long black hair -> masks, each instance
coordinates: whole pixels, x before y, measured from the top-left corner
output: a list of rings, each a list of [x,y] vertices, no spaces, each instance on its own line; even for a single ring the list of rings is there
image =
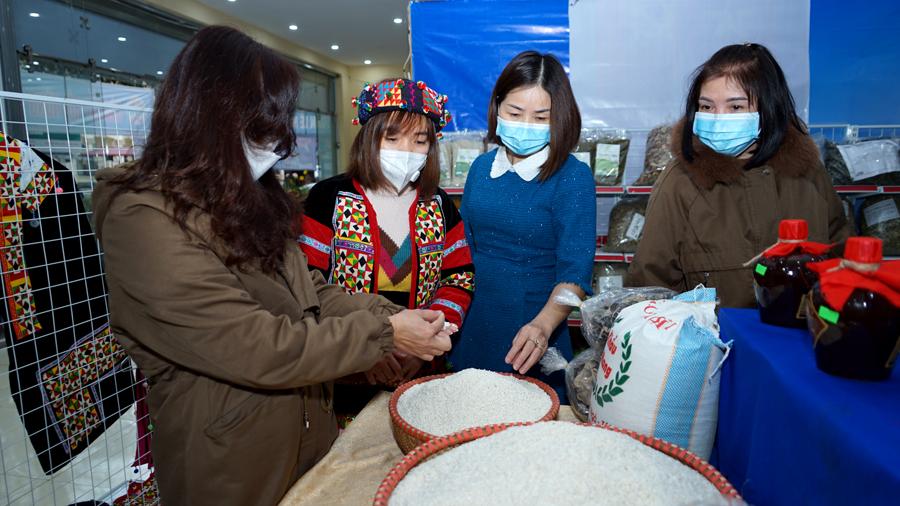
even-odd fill
[[[690,162],[694,160],[696,153],[694,149],[692,128],[702,85],[711,79],[724,76],[733,80],[745,91],[751,104],[755,104],[760,117],[760,134],[755,152],[744,167],[749,168],[762,165],[774,156],[782,144],[789,128],[794,128],[803,134],[807,133],[807,128],[796,112],[795,103],[782,70],[770,51],[763,45],[752,43],[725,46],[719,50],[696,70],[685,104],[684,127],[682,131],[681,148],[684,159]]]
[[[543,182],[560,168],[578,144],[581,130],[581,116],[568,78],[562,65],[554,56],[533,51],[525,51],[514,57],[505,67],[496,81],[489,104],[487,141],[497,144],[503,144],[496,132],[499,106],[510,92],[521,87],[539,86],[551,96],[550,123],[551,132],[549,154],[539,174],[539,179]]]
[[[292,121],[300,85],[299,74],[295,67],[273,51],[238,30],[222,26],[210,26],[202,29],[187,43],[174,60],[157,96],[150,133],[143,155],[132,168],[112,182],[118,186],[110,201],[125,191],[141,191],[158,185],[163,195],[173,204],[175,221],[184,228],[190,210],[198,208],[210,213],[212,230],[229,248],[226,264],[244,267],[254,265],[271,274],[283,262],[287,243],[295,238],[299,205],[283,190],[271,170],[254,182],[242,145],[242,137],[249,143],[259,145],[276,144],[275,151],[284,157],[290,154],[295,141]]]

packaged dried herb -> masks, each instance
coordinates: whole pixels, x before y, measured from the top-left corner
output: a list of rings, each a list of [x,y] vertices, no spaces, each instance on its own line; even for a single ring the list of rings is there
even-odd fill
[[[593,290],[595,295],[616,288],[622,288],[624,278],[627,272],[627,264],[616,262],[600,262],[595,263],[593,275]]]
[[[442,185],[449,187],[464,187],[469,169],[476,158],[484,152],[484,132],[476,132],[464,131],[447,133],[441,141],[442,171]],[[446,165],[442,162],[444,158],[449,161]]]
[[[652,129],[648,135],[645,155],[643,172],[639,176],[632,184],[636,186],[653,186],[666,167],[674,160],[674,156],[671,150],[671,145],[672,125],[661,125]]]
[[[835,184],[840,185],[854,184],[863,185],[900,185],[900,144],[894,139],[874,139],[865,141],[837,145],[827,140],[825,145],[826,157],[825,165]]]
[[[573,154],[578,159],[589,165],[594,172],[596,184],[602,186],[614,186],[623,184],[623,178],[630,141],[625,130],[612,130],[584,129],[581,134],[580,141]]]
[[[900,195],[885,195],[866,197],[861,207],[861,220],[860,224],[861,234],[865,236],[877,237],[884,242],[883,246],[884,254],[892,256],[900,255],[900,210]]]
[[[607,244],[604,249],[611,252],[634,252],[642,234],[645,218],[648,196],[628,196],[621,199],[613,208],[610,214]]]

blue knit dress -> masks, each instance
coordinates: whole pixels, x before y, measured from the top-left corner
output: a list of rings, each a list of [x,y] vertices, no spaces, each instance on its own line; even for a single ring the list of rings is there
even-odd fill
[[[561,168],[546,181],[525,181],[517,174],[509,171],[495,180],[489,176],[497,149],[477,157],[470,169],[462,201],[461,211],[475,266],[475,294],[457,341],[449,356],[454,371],[472,367],[504,372],[514,371],[503,361],[517,332],[540,312],[556,285],[563,282],[577,284],[589,294],[596,240],[596,199],[594,181],[590,168],[570,155]],[[550,336],[550,346],[558,347],[567,359],[572,359],[572,348],[567,326],[564,321]],[[538,363],[527,373],[550,384],[559,394],[562,402],[566,401],[564,375],[560,372],[547,377],[541,374]]]

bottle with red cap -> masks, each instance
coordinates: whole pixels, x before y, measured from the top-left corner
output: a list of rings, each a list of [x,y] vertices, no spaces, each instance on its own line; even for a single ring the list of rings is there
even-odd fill
[[[759,255],[753,264],[754,287],[756,298],[759,308],[761,321],[769,324],[790,327],[804,328],[806,324],[803,309],[802,300],[812,287],[817,277],[805,267],[807,263],[821,261],[829,258],[829,245],[808,241],[808,225],[805,220],[789,219],[780,221],[778,242]]]
[[[852,237],[847,240],[843,258],[808,264],[808,268],[819,274],[819,280],[814,286],[807,299],[807,322],[814,341],[817,366],[830,374],[857,379],[880,380],[889,378],[900,347],[900,261],[883,261],[881,239],[868,237]]]

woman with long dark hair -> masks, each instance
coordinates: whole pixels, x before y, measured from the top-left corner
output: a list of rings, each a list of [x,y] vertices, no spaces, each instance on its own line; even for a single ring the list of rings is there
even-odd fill
[[[149,381],[149,411],[154,428],[152,450],[163,504],[275,504],[293,483],[327,452],[338,433],[332,407],[332,379],[368,369],[395,349],[428,361],[451,347],[439,311],[405,310],[376,295],[347,295],[338,287],[326,284],[320,273],[308,269],[306,259],[296,245],[295,220],[299,210],[268,169],[290,153],[295,140],[291,125],[299,88],[297,69],[273,52],[235,29],[211,26],[198,32],[176,57],[157,97],[150,135],[141,158],[129,166],[99,172],[95,199],[97,233],[104,247],[112,329]]]
[[[755,306],[752,271],[743,264],[775,242],[781,219],[806,219],[809,227],[809,240],[831,244],[845,239],[850,231],[842,206],[818,157],[817,150],[796,110],[784,73],[769,50],[762,45],[749,43],[725,46],[697,69],[685,103],[684,116],[673,131],[672,150],[676,157],[657,182],[649,202],[642,238],[626,279],[628,286],[657,285],[683,291],[700,284],[716,288],[723,306]]]
[[[589,290],[596,240],[596,215],[595,188],[591,169],[571,155],[578,142],[581,128],[580,114],[564,67],[551,55],[526,50],[510,61],[500,74],[493,89],[488,110],[488,140],[501,147],[476,158],[467,178],[461,209],[477,275],[477,286],[470,310],[450,359],[455,368],[473,367],[535,375],[550,383],[565,401],[565,387],[562,372],[548,379],[533,367],[552,344],[570,359],[573,353],[565,320],[571,309],[553,303],[553,296],[566,288],[582,295]]]

